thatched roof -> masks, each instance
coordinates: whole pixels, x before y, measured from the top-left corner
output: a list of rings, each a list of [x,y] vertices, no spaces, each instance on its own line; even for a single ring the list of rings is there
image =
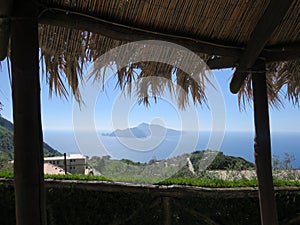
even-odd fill
[[[300,1],[296,0],[277,1],[259,0],[251,1],[229,0],[187,0],[183,1],[177,0],[113,0],[109,1],[83,0],[70,0],[66,1],[50,0],[41,0],[39,6],[40,13],[39,17],[40,25],[39,30],[41,51],[45,62],[47,75],[51,90],[64,95],[66,94],[66,90],[62,85],[61,77],[66,76],[68,83],[71,87],[76,99],[81,99],[77,89],[84,65],[95,60],[100,56],[111,49],[129,42],[150,39],[169,41],[183,46],[193,51],[204,59],[211,68],[222,68],[237,67],[235,77],[242,77],[248,75],[256,59],[261,58],[266,60],[270,83],[269,93],[271,102],[275,99],[283,85],[288,84],[288,97],[297,103],[300,92],[300,66],[299,61],[300,53]],[[141,64],[129,64],[127,69],[120,70],[118,74],[120,87],[124,87],[133,68],[140,68],[145,74],[156,75],[163,65],[139,63]],[[185,85],[184,89],[198,94],[201,98],[193,99],[201,103],[204,96],[204,86],[192,87],[192,83],[181,81],[180,85]],[[250,86],[245,84],[240,93],[246,93],[246,98],[252,95]],[[166,77],[172,79],[172,65],[166,65],[165,70]],[[182,75],[182,71],[178,70],[178,75]]]
[[[237,47],[245,47],[255,27],[269,5],[270,1],[244,1],[234,0],[228,1],[220,0],[222,1],[205,0],[207,1],[191,0],[182,1],[140,0],[135,1],[129,0],[99,1],[84,1],[80,0],[66,1],[49,0],[44,2],[44,14],[42,11],[40,16],[47,18],[52,13],[53,17],[64,12],[70,16],[73,12],[84,17],[98,19],[108,21],[117,25],[150,31],[173,35],[182,36],[212,43]],[[268,42],[267,46],[282,44],[299,41],[299,16],[300,2],[296,0],[291,3],[283,19],[271,36]]]

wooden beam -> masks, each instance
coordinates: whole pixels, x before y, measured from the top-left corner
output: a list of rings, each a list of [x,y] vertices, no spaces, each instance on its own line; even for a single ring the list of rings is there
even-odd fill
[[[291,44],[284,44],[269,46],[268,47],[263,49],[259,57],[260,58],[264,59],[265,62],[268,63],[283,61],[295,60],[299,60],[300,58],[300,45],[299,41]],[[239,62],[237,61],[239,61],[237,57],[227,57],[225,56],[221,57],[217,57],[217,56],[208,60],[207,63],[210,69],[217,69],[230,68],[237,67]]]
[[[1,17],[4,18],[11,15],[12,8],[13,2],[13,0],[0,0],[0,19]]]
[[[10,0],[0,0],[0,61],[4,60],[6,58],[8,51],[9,36],[10,30],[10,20],[9,18],[11,15],[13,0],[9,1]]]
[[[254,30],[251,35],[246,48],[239,62],[239,65],[236,70],[231,81],[230,85],[230,89],[232,93],[237,93],[242,85],[248,73],[244,71],[250,70],[253,65],[261,53],[265,46],[267,42],[276,28],[281,22],[291,5],[294,0],[271,0],[265,12],[258,22]]]
[[[6,18],[0,18],[0,61],[4,60],[6,58],[8,51],[9,36],[10,24],[10,20]]]
[[[278,225],[277,213],[273,183],[271,155],[270,130],[269,119],[268,102],[265,66],[264,62],[258,62],[255,66],[256,71],[260,71],[260,72],[252,74],[253,95],[254,107],[255,140],[254,147],[254,152],[259,191],[259,197],[261,220],[261,225]]]
[[[269,63],[281,61],[298,60],[300,59],[300,45],[299,41],[294,43],[290,44],[284,44],[269,46],[268,47],[263,49],[259,57],[260,58],[264,59],[265,63]],[[206,62],[210,69],[216,69],[233,68],[238,66],[239,61],[237,57],[227,57],[225,56],[221,57],[215,56]]]
[[[261,57],[265,59],[266,62],[286,61],[292,60],[296,60],[300,59],[300,43],[298,42],[290,44],[282,44],[268,47],[263,50],[261,54]]]
[[[206,63],[210,69],[217,69],[232,68],[237,66],[237,64],[238,58],[234,57],[216,57],[209,59]]]
[[[100,34],[104,36],[118,40],[131,42],[145,40],[159,40],[172,42],[185,47],[194,52],[199,52],[214,55],[236,57],[240,57],[244,49],[240,47],[229,46],[225,44],[219,44],[185,36],[170,34],[137,28],[137,27],[123,25],[98,18],[75,12],[54,8],[41,14],[39,21],[40,24],[52,25],[84,30],[86,30]]]

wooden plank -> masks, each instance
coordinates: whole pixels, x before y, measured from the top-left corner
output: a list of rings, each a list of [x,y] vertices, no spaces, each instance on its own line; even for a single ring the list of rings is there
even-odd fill
[[[44,12],[39,19],[39,24],[53,25],[77,29],[86,30],[100,34],[105,36],[111,38],[118,40],[131,42],[135,41],[148,40],[159,40],[172,42],[178,44],[187,48],[195,52],[199,52],[214,55],[236,57],[240,57],[244,49],[240,47],[230,46],[223,44],[216,43],[205,41],[198,39],[185,36],[170,34],[142,29],[136,27],[128,26],[112,22],[102,19],[75,12],[67,11],[60,9],[51,9],[51,11]]]
[[[239,65],[236,70],[231,81],[230,85],[230,89],[232,93],[237,93],[242,85],[248,73],[244,71],[251,69],[257,59],[261,53],[265,46],[267,42],[276,28],[281,22],[291,5],[294,0],[271,0],[265,12],[258,22],[248,41],[246,49],[243,54],[239,62]]]

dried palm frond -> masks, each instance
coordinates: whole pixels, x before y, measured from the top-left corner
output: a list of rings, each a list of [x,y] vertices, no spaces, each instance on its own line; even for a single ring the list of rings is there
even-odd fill
[[[41,33],[46,33],[40,41],[41,52],[42,58],[42,64],[45,65],[45,70],[43,67],[43,72],[49,85],[49,93],[51,97],[53,91],[56,95],[67,97],[69,93],[65,85],[67,84],[71,89],[73,95],[79,103],[81,99],[78,87],[80,81],[82,81],[83,66],[86,60],[86,55],[84,51],[85,47],[83,44],[86,37],[85,33],[80,32],[68,29],[59,32],[57,31],[61,29],[57,27],[48,27],[40,26],[39,31]],[[82,41],[80,43],[76,40],[80,39]],[[76,48],[78,52],[72,50]],[[61,36],[57,39],[56,36]]]
[[[189,100],[190,95],[194,103],[202,104],[206,102],[205,90],[205,81],[210,82],[206,75],[207,69],[201,59],[191,52],[181,48],[177,49],[172,46],[164,46],[164,43],[141,42],[143,43],[132,43],[116,48],[101,56],[95,61],[93,70],[90,75],[92,79],[103,81],[105,68],[109,66],[114,67],[116,71],[117,85],[124,93],[130,95],[134,94],[137,98],[139,103],[143,102],[147,107],[149,104],[149,98],[157,99],[163,96],[167,90],[171,96],[176,96],[180,108],[184,109]],[[206,55],[206,59],[210,58]]]
[[[78,89],[84,65],[101,58],[111,59],[102,61],[106,64],[96,66],[92,73],[94,79],[105,81],[104,69],[100,70],[96,68],[104,68],[117,67],[117,85],[125,92],[131,94],[135,92],[140,100],[142,99],[145,104],[149,103],[148,96],[158,97],[162,95],[162,90],[171,91],[172,94],[177,93],[178,102],[183,108],[190,94],[193,102],[205,103],[205,81],[209,81],[205,72],[189,73],[185,74],[179,65],[190,59],[184,56],[176,62],[158,65],[154,65],[148,60],[136,61],[136,54],[143,50],[146,55],[158,55],[166,58],[172,54],[171,50],[160,55],[159,46],[156,50],[134,49],[128,49],[122,52],[115,51],[110,55],[102,55],[112,49],[128,42],[128,36],[124,33],[124,38],[114,29],[109,31],[98,29],[99,34],[93,33],[87,31],[49,25],[40,25],[40,46],[46,66],[45,72],[49,83],[50,91],[62,96],[68,96],[68,89],[63,85],[68,85],[77,100],[81,99]],[[174,1],[127,1],[123,0],[103,1],[84,1],[80,0],[66,1],[49,0],[42,3],[43,12],[50,12],[50,17],[63,12],[68,15],[86,17],[87,21],[106,22],[128,29],[132,28],[132,32],[144,30],[150,34],[161,34],[172,37],[183,37],[191,42],[187,46],[197,45],[197,42],[211,42],[221,47],[225,43],[240,49],[246,45],[256,25],[268,6],[270,1],[241,1],[237,0],[227,1],[200,1],[196,0]],[[276,107],[280,106],[281,92],[287,86],[287,97],[294,103],[299,103],[299,76],[290,74],[299,74],[296,67],[285,75],[283,68],[287,68],[287,64],[268,65],[269,71],[267,77],[269,102]],[[295,0],[286,15],[271,36],[268,45],[277,45],[281,43],[291,43],[299,41],[299,25],[298,21],[300,2]],[[252,98],[251,77],[247,78],[238,96],[239,106],[244,106]],[[205,61],[213,55],[201,55],[197,53]],[[133,88],[132,82],[136,82],[140,92]],[[77,27],[80,23],[73,23],[70,27]],[[167,82],[157,77],[161,77],[173,82]],[[39,17],[44,17],[42,12]],[[149,79],[150,76],[157,79]],[[158,67],[165,68],[165,71]]]
[[[133,82],[137,83],[137,89],[134,90],[138,97],[139,101],[149,105],[149,95],[155,99],[162,96],[165,89],[177,97],[179,107],[184,108],[188,102],[189,94],[192,98],[193,102],[201,104],[206,103],[205,90],[205,81],[209,83],[209,79],[206,75],[205,69],[194,68],[198,72],[187,74],[179,69],[182,64],[190,65],[185,62],[190,60],[190,56],[186,57],[179,55],[172,59],[170,64],[147,62],[136,60],[142,55],[153,55],[156,57],[172,58],[173,52],[160,52],[158,47],[153,50],[138,48],[134,45],[126,48],[114,51],[107,55],[105,53],[112,49],[125,43],[124,42],[107,38],[103,36],[89,32],[52,26],[47,26],[41,25],[39,30],[41,38],[40,43],[42,58],[46,67],[44,71],[46,75],[50,94],[54,93],[58,95],[67,97],[69,93],[66,85],[70,87],[72,93],[77,101],[81,100],[80,94],[78,88],[79,83],[82,82],[82,74],[85,65],[96,60],[106,62],[102,64],[95,65],[94,70],[91,74],[95,80],[104,79],[106,70],[102,71],[98,68],[111,68],[115,66],[118,70],[117,74],[117,86],[123,91],[132,95],[132,86]],[[273,107],[278,107],[282,106],[281,98],[286,86],[286,97],[295,104],[299,104],[300,82],[299,61],[294,61],[274,63],[267,65],[267,78],[269,102]],[[244,108],[247,103],[252,97],[251,74],[245,81],[238,95],[238,100],[240,109]],[[202,58],[206,61],[211,56],[202,54]],[[154,77],[157,79],[149,79],[149,77]],[[178,88],[174,88],[176,84]]]
[[[278,67],[273,67],[273,65],[268,65],[268,68],[266,74],[266,79],[267,89],[268,101],[270,106],[275,108],[278,109],[284,106],[282,102],[282,97],[280,92],[276,85],[276,79],[277,75],[273,70],[273,69]],[[251,100],[253,99],[252,78],[252,74],[250,73],[246,78],[243,84],[238,93],[238,103],[240,110],[245,110],[246,106],[251,104]]]
[[[143,62],[137,63],[140,71],[138,75],[136,85],[135,92],[137,96],[139,103],[143,103],[147,106],[149,106],[149,97],[154,99],[155,103],[158,97],[162,97],[165,91],[169,91],[171,95],[173,91],[172,78],[172,74],[173,66],[161,63],[149,62]]]
[[[278,92],[283,89],[286,92],[285,95],[292,103],[299,106],[300,94],[300,60],[295,60],[291,61],[288,61],[279,63],[275,65],[274,66],[274,71],[276,74],[275,85]]]
[[[179,108],[184,109],[189,103],[189,96],[191,96],[194,104],[198,103],[201,105],[206,102],[205,89],[205,80],[207,79],[206,75],[201,73],[195,74],[188,74],[179,69],[165,63],[153,62],[138,62],[122,68],[118,70],[116,74],[117,82],[117,86],[126,94],[136,96],[139,103],[143,103],[147,106],[149,106],[149,99],[153,98],[155,102],[157,99],[163,97],[166,91],[172,96],[174,96],[177,100]],[[93,72],[90,76],[97,79],[101,79],[101,77],[106,75],[100,73],[105,71],[100,68],[94,69],[94,72],[97,72],[97,76],[93,76]],[[95,64],[96,68],[97,64]]]
[[[250,101],[253,97],[252,87],[251,80],[251,76],[249,73],[248,75],[244,81],[238,93],[238,103],[240,110],[244,110],[248,104],[249,105],[250,105]]]
[[[90,32],[73,29],[59,27],[57,26],[51,26],[39,25],[39,33],[41,38],[39,44],[41,49],[42,61],[42,65],[45,65],[43,72],[49,85],[49,92],[50,96],[54,93],[59,96],[66,97],[70,94],[66,86],[70,87],[72,95],[73,95],[76,101],[81,102],[82,101],[80,93],[78,88],[80,83],[83,83],[83,73],[86,66],[111,48],[122,44],[122,42],[113,40]]]
[[[195,73],[191,72],[187,73],[179,65],[186,64],[190,57],[178,57],[176,62],[156,64],[149,62],[152,60],[136,60],[140,53],[167,58],[173,54],[172,50],[161,53],[159,47],[153,50],[133,47],[128,45],[128,49],[113,52],[109,55],[104,54],[116,47],[127,43],[128,39],[115,35],[113,29],[111,35],[117,39],[110,38],[109,32],[99,32],[99,34],[63,27],[48,25],[40,25],[39,35],[41,52],[46,65],[45,73],[49,82],[50,92],[65,96],[69,95],[67,86],[69,86],[76,100],[80,100],[78,85],[82,79],[82,73],[85,65],[100,58],[108,58],[101,61],[106,63],[96,67],[92,73],[95,80],[105,80],[104,69],[100,70],[97,68],[104,68],[117,67],[117,86],[130,95],[134,91],[140,101],[148,105],[150,95],[155,99],[163,94],[163,90],[169,91],[178,98],[178,103],[183,109],[190,95],[193,102],[202,104],[206,102],[205,91],[205,82],[210,81],[203,71]],[[139,1],[134,2],[121,0],[109,1],[89,1],[75,0],[71,2],[65,1],[49,0],[45,11],[52,11],[55,17],[55,8],[66,13],[75,12],[91,20],[100,21],[104,20],[123,27],[144,30],[152,34],[156,32],[171,36],[181,36],[191,40],[191,44],[204,40],[221,44],[227,43],[238,48],[246,45],[256,24],[268,5],[268,1],[243,1],[234,0],[229,3],[225,1],[205,1],[189,0],[174,3],[156,0],[143,2]],[[293,63],[287,63],[269,64],[267,74],[269,103],[273,106],[280,107],[282,91],[287,86],[287,98],[295,104],[299,104],[299,72],[298,67],[286,68]],[[300,3],[295,1],[282,22],[273,33],[268,43],[270,45],[293,42],[299,40],[299,26],[297,22]],[[252,97],[251,77],[248,76],[238,96],[238,102],[242,109]],[[212,56],[198,53],[205,61]],[[137,89],[133,89],[133,81],[137,84]]]

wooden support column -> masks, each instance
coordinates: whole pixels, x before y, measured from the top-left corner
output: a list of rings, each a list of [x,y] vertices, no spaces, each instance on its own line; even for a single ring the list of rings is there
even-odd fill
[[[15,0],[13,10],[13,19],[11,25],[11,52],[12,74],[12,89],[13,109],[14,131],[14,176],[15,190],[16,212],[16,219],[17,225],[42,225],[46,224],[44,185],[43,158],[43,143],[41,121],[40,98],[39,68],[38,59],[38,31],[37,6],[34,1]]]
[[[261,221],[261,225],[278,225],[277,212],[274,191],[272,174],[271,155],[270,133],[269,120],[268,102],[266,80],[265,66],[265,62],[260,61],[255,63],[254,70],[255,70],[252,74],[253,95],[254,105],[255,138],[254,149],[255,160],[257,177],[258,178],[259,196],[260,209]]]
[[[164,214],[164,225],[171,225],[172,223],[172,217],[171,204],[170,197],[163,197],[162,200],[163,200]]]

